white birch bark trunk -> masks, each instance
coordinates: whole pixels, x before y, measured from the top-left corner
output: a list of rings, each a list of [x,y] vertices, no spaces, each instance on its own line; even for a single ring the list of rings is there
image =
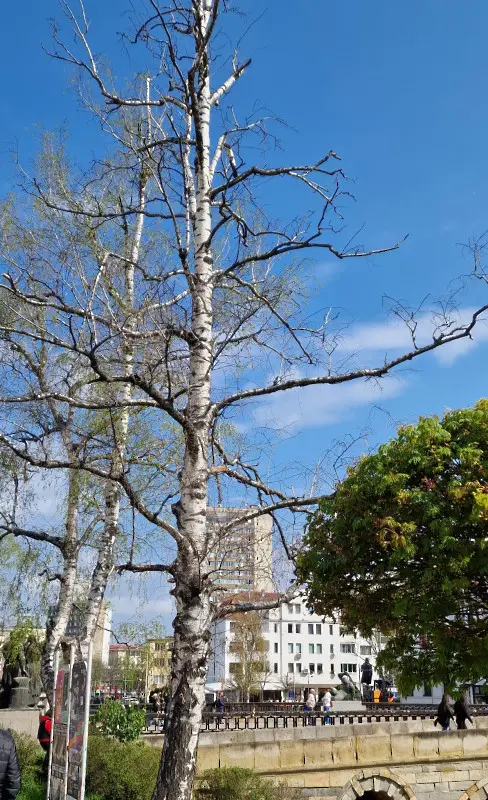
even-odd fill
[[[210,649],[210,631],[213,618],[213,608],[210,586],[201,579],[201,563],[206,544],[206,525],[212,358],[213,296],[213,260],[209,243],[211,230],[210,173],[210,85],[207,55],[204,51],[199,64],[198,83],[194,90],[193,111],[196,142],[196,199],[193,217],[194,267],[192,298],[192,340],[189,361],[190,375],[186,416],[185,444],[177,522],[180,536],[174,574],[175,586],[173,592],[176,603],[172,673],[173,695],[161,763],[153,800],[191,800]],[[195,4],[198,10],[199,35],[203,39],[210,19],[211,3],[206,0],[199,0]]]
[[[96,632],[102,604],[114,562],[114,548],[118,530],[120,511],[120,487],[117,482],[108,480],[105,487],[104,506],[104,528],[98,552],[97,562],[92,575],[88,597],[82,649],[87,650],[89,642],[93,640]],[[135,226],[130,247],[127,254],[128,260],[124,262],[125,277],[125,307],[124,312],[129,317],[126,326],[130,332],[132,328],[131,314],[134,310],[135,296],[135,266],[138,262],[145,219],[144,214],[146,198],[147,174],[142,166],[139,187],[139,211],[136,216]],[[114,447],[112,455],[111,470],[113,475],[117,475],[123,470],[129,429],[129,405],[132,395],[132,383],[121,383],[119,395],[121,407],[114,422]],[[134,343],[129,335],[123,341],[123,376],[128,377],[132,376],[134,357]]]
[[[61,640],[65,635],[72,609],[77,576],[78,548],[78,519],[80,488],[80,473],[72,469],[69,473],[69,480],[66,516],[66,532],[63,543],[63,568],[56,614],[54,624],[46,632],[46,640],[41,665],[41,681],[51,707],[53,703],[54,685],[54,658],[55,652]]]

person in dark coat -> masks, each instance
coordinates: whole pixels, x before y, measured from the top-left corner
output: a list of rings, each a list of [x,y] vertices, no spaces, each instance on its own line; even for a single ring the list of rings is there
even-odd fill
[[[21,788],[21,776],[16,747],[13,739],[10,733],[4,730],[0,730],[0,797],[4,800],[15,800]]]
[[[473,721],[470,715],[468,707],[464,696],[459,697],[454,704],[454,714],[456,719],[457,729],[467,729],[466,720],[469,720],[472,725]]]
[[[454,715],[452,712],[448,703],[447,696],[448,695],[444,694],[441,701],[438,706],[437,713],[437,717],[434,722],[435,727],[439,723],[444,731],[450,730],[450,723],[451,719],[454,719]]]
[[[225,709],[224,697],[223,696],[222,692],[219,692],[216,701],[215,706],[217,713],[223,714]]]

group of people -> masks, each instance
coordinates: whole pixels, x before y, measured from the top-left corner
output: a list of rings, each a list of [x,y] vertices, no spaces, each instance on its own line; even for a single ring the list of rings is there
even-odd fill
[[[332,695],[329,689],[319,694],[318,701],[314,689],[310,689],[307,695],[304,706],[306,713],[310,714],[312,711],[324,712],[324,724],[331,724],[330,713],[332,706]]]
[[[467,728],[466,722],[468,719],[470,723],[473,724],[466,701],[465,697],[461,696],[455,701],[453,710],[450,708],[448,695],[444,694],[437,710],[437,716],[434,722],[435,727],[438,723],[442,728],[442,730],[447,731],[451,730],[451,721],[455,719],[458,730],[462,730]]]

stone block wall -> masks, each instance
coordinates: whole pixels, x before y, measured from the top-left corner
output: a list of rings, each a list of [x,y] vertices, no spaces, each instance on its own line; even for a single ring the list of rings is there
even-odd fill
[[[18,710],[10,709],[0,710],[0,728],[13,730],[19,733],[24,733],[36,738],[39,724],[39,713],[37,709],[33,709]]]
[[[488,728],[474,728],[464,731],[443,732],[434,728],[431,720],[403,722],[268,730],[226,732],[202,735],[198,755],[198,774],[209,768],[232,766],[248,767],[264,775],[300,788],[304,796],[314,800],[355,800],[369,790],[382,792],[394,800],[488,800]],[[480,719],[477,724],[487,724]]]

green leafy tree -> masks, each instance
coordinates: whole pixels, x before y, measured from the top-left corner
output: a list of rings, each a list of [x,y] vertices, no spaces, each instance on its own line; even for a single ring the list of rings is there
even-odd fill
[[[110,738],[114,738],[122,742],[134,741],[139,738],[145,724],[145,712],[135,707],[130,707],[126,708],[120,701],[109,700],[101,705],[94,719],[97,728],[103,736]]]
[[[488,400],[482,400],[472,408],[449,412],[442,418],[421,418],[417,424],[400,428],[397,436],[351,468],[332,496],[323,499],[309,523],[304,550],[298,561],[298,577],[307,584],[310,604],[317,612],[330,615],[340,611],[342,623],[368,636],[378,629],[390,638],[379,657],[380,664],[395,675],[402,693],[409,694],[416,685],[443,683],[448,689],[463,683],[475,682],[488,674]]]

